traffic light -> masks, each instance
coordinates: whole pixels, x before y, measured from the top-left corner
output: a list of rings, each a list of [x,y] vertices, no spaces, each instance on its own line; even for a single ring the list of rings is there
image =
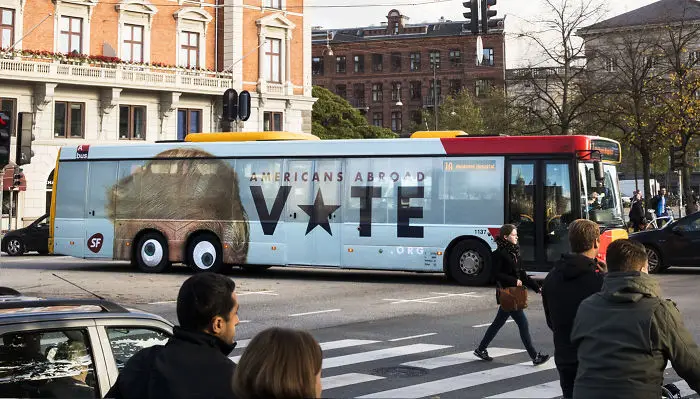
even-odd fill
[[[11,117],[4,113],[0,111],[0,169],[4,168],[9,162],[10,158],[11,127],[12,124]]]
[[[481,9],[481,14],[482,33],[487,34],[490,26],[492,27],[489,23],[490,18],[497,15],[497,11],[489,9],[497,4],[497,0],[482,0]]]
[[[463,6],[470,10],[462,14],[468,22],[469,30],[476,36],[479,32],[478,26],[479,12],[478,13],[479,0],[471,0],[463,2]]]
[[[240,120],[245,121],[249,119],[251,112],[251,97],[248,91],[245,90],[240,93],[239,98],[239,103],[238,101],[239,106],[238,113]]]
[[[671,147],[670,152],[670,163],[671,169],[675,170],[682,169],[684,165],[685,161],[685,154],[682,147]]]
[[[223,96],[223,118],[229,122],[235,121],[238,115],[238,93],[233,89],[227,89]]]
[[[35,138],[32,132],[32,124],[33,114],[28,112],[23,112],[18,114],[18,130],[16,152],[16,158],[15,160],[17,165],[22,165],[29,164],[34,154],[32,147],[32,143]]]
[[[13,187],[19,188],[21,184],[21,174],[23,170],[20,168],[16,168],[13,177]]]

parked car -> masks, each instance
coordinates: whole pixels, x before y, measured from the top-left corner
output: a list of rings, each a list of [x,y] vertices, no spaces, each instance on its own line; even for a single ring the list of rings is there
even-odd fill
[[[0,397],[102,398],[116,381],[118,374],[129,358],[141,349],[158,344],[165,344],[172,335],[173,324],[158,316],[124,307],[108,301],[95,299],[49,299],[12,295],[11,290],[0,289],[0,388]]]
[[[648,230],[630,234],[630,238],[644,244],[647,251],[650,273],[656,273],[664,270],[672,266],[697,266],[700,262],[700,213],[695,213],[664,225],[661,229]]]
[[[26,227],[10,231],[4,235],[0,244],[0,250],[11,256],[19,256],[27,252],[35,251],[41,254],[48,254],[48,245],[49,233],[48,214],[45,214],[30,225]]]

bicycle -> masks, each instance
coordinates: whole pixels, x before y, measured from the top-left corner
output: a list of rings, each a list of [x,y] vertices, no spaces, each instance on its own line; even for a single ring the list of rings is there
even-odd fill
[[[667,225],[675,220],[673,211],[671,208],[667,208],[668,216],[657,217],[654,209],[647,209],[647,219],[648,221],[644,230],[654,230],[660,228],[659,221],[665,221],[664,226]]]

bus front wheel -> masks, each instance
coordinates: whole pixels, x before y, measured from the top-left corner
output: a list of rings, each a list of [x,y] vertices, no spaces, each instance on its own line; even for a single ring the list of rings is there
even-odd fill
[[[491,253],[485,245],[474,240],[463,240],[455,245],[450,252],[448,263],[448,276],[457,282],[462,285],[473,285],[480,286],[488,283],[491,276]]]
[[[136,249],[136,264],[141,271],[149,273],[160,273],[165,271],[170,268],[171,264],[169,260],[169,255],[167,241],[160,233],[150,232],[143,235],[138,242]]]
[[[222,272],[224,267],[222,250],[221,245],[217,237],[210,233],[203,233],[196,236],[190,240],[187,249],[187,264],[194,272],[209,272],[218,273]]]

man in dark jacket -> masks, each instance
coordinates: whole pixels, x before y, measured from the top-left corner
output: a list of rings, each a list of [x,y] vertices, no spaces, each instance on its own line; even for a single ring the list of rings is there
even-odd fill
[[[577,313],[571,336],[572,343],[578,344],[578,371],[574,387],[574,398],[614,398],[657,399],[661,397],[661,388],[664,378],[664,370],[669,359],[677,374],[697,393],[700,389],[700,351],[689,332],[684,326],[681,314],[672,301],[661,299],[659,283],[648,274],[648,265],[646,251],[642,244],[626,239],[619,239],[610,244],[607,251],[608,274],[601,292],[593,295],[582,302]]]
[[[573,394],[573,387],[577,369],[577,347],[571,343],[569,338],[578,307],[583,300],[593,294],[599,292],[603,284],[603,273],[606,266],[597,260],[600,242],[599,226],[590,220],[578,219],[571,223],[568,230],[570,247],[573,253],[564,255],[544,281],[542,292],[543,305],[548,326],[553,331],[555,352],[555,363],[560,376],[560,383],[564,398],[571,398]]]
[[[144,349],[132,357],[120,373],[115,384],[107,394],[107,398],[128,399],[177,398],[225,398],[229,399],[234,397],[232,385],[235,365],[228,357],[235,346],[235,329],[238,322],[238,300],[234,291],[235,283],[229,278],[215,273],[201,273],[191,277],[184,282],[180,289],[177,300],[177,315],[180,326],[174,328],[174,335],[165,346],[159,345]]]

